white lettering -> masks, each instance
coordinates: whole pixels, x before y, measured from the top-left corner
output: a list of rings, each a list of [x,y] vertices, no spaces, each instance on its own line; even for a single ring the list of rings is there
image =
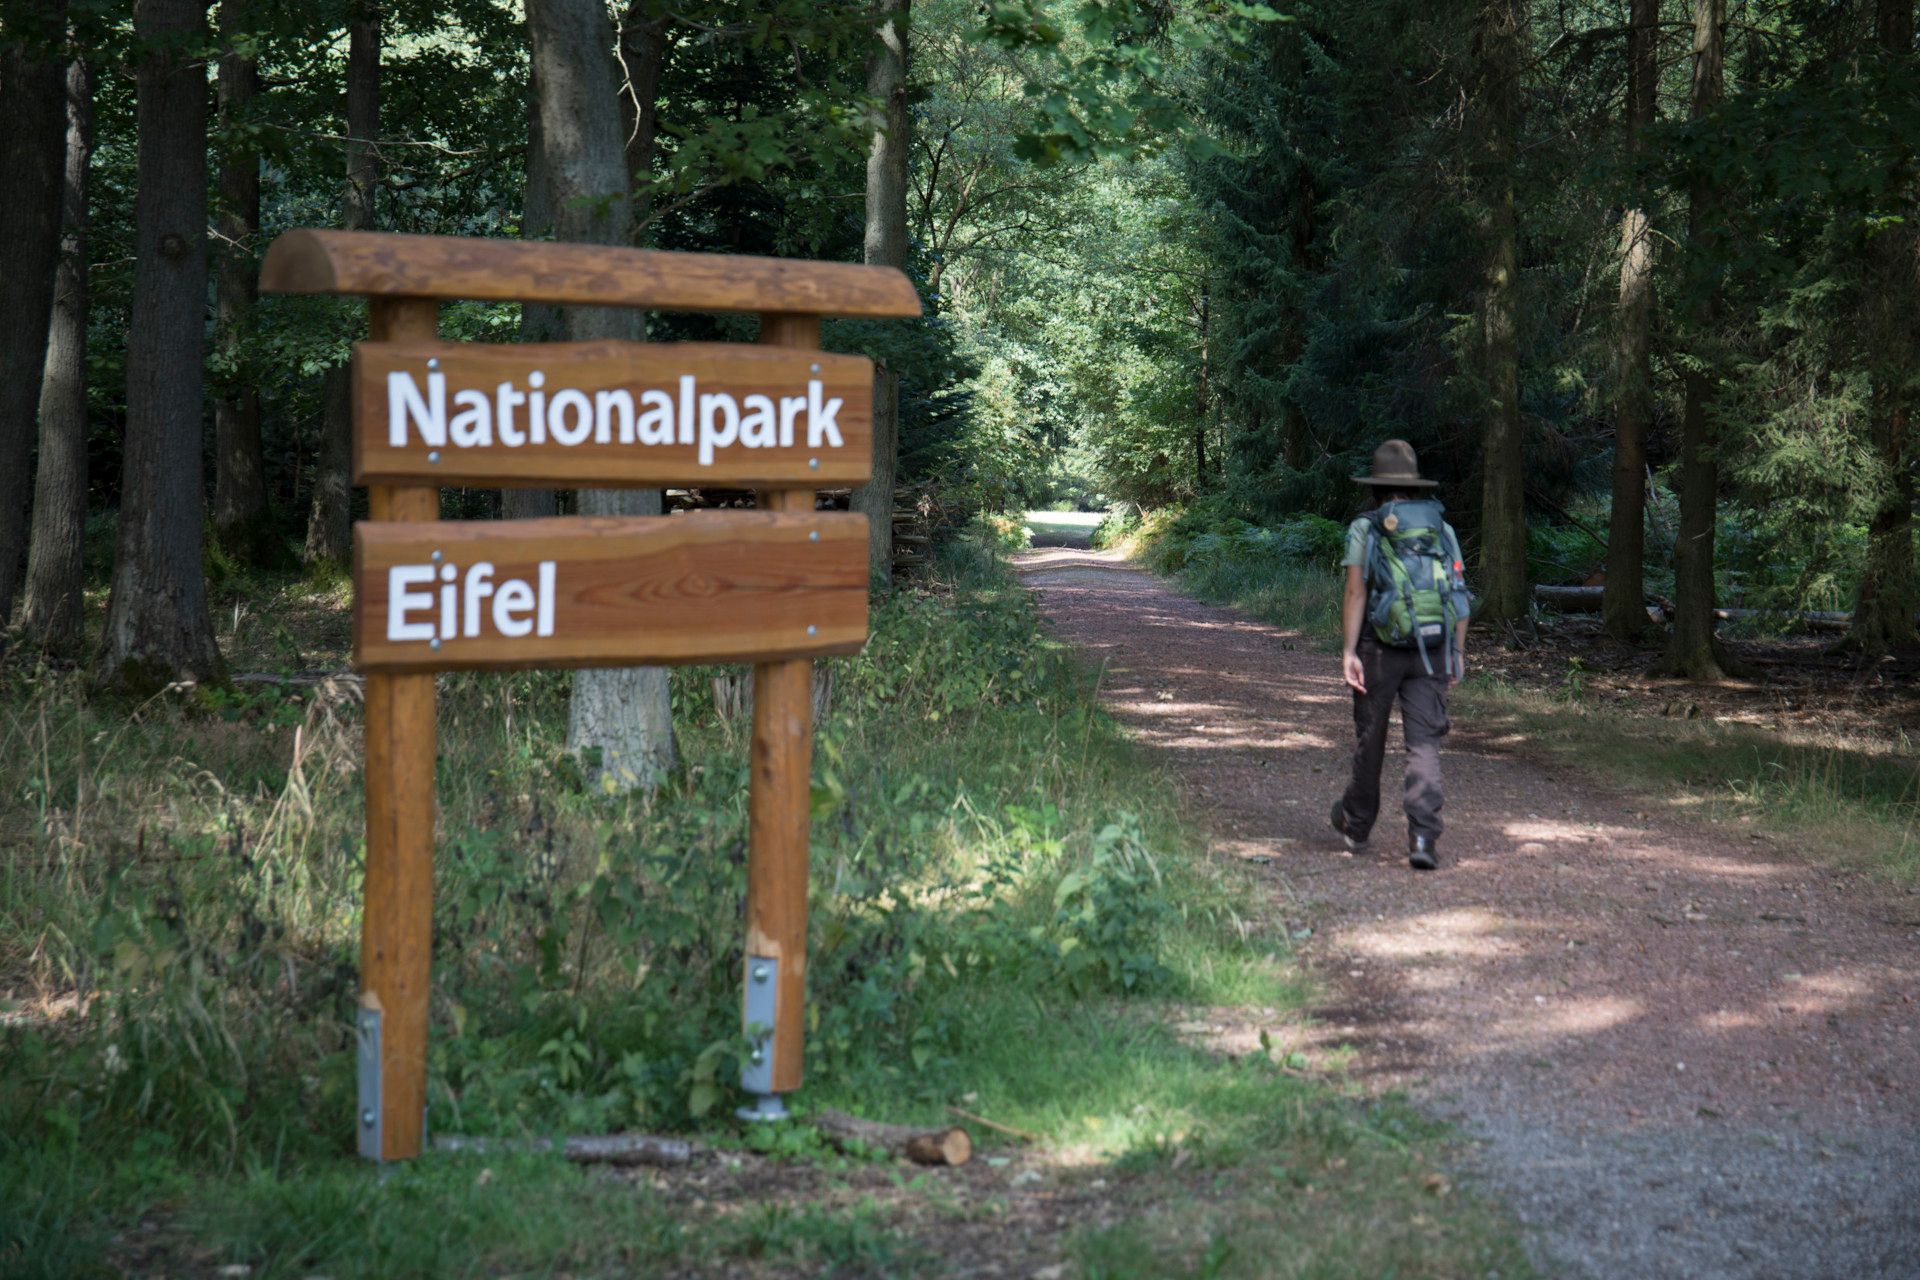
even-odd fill
[[[440,601],[441,623],[439,635],[443,640],[455,638],[458,634],[457,625],[457,588],[453,585],[458,573],[452,564],[442,566],[440,577],[444,584],[440,590]]]
[[[431,564],[394,566],[389,569],[387,639],[394,642],[431,640],[435,635],[431,622],[408,622],[407,615],[413,611],[432,608],[434,601],[431,591],[409,591],[410,586],[433,583],[436,569]]]
[[[600,444],[610,443],[614,435],[610,420],[617,416],[619,424],[618,441],[622,444],[633,444],[635,406],[630,392],[624,389],[599,390],[595,394],[595,441]]]
[[[514,427],[513,407],[526,403],[526,394],[514,390],[512,382],[501,382],[496,389],[496,422],[501,443],[509,447],[518,447],[526,443],[525,434]]]
[[[638,424],[638,440],[641,445],[669,445],[674,442],[675,428],[675,412],[672,398],[663,390],[646,390],[642,396],[643,411]]]
[[[731,446],[739,436],[739,406],[731,395],[724,393],[709,393],[700,396],[699,428],[700,432],[699,465],[704,467],[712,465],[714,448]],[[716,428],[716,417],[725,420]]]
[[[534,589],[522,579],[509,579],[501,584],[494,598],[491,611],[495,629],[505,636],[518,639],[527,635],[533,630],[534,620],[523,615],[537,607]]]
[[[776,410],[770,397],[758,394],[746,396],[743,402],[745,411],[740,428],[740,441],[743,446],[749,448],[772,448],[777,442]]]
[[[462,636],[469,638],[480,636],[481,628],[480,612],[482,599],[494,592],[493,576],[494,567],[490,562],[482,561],[470,567],[466,572],[463,585],[464,604]]]
[[[694,444],[694,408],[695,378],[691,375],[682,375],[679,381],[679,443],[689,445]]]
[[[457,447],[484,447],[492,445],[492,404],[485,394],[477,390],[467,389],[455,393],[454,404],[462,408],[454,416],[449,428],[450,442]]]
[[[823,437],[827,437],[832,447],[842,447],[843,441],[835,419],[844,402],[839,397],[829,400],[822,406],[823,383],[818,380],[809,380],[808,385],[808,434],[809,448],[819,448]]]
[[[796,416],[807,408],[807,400],[803,397],[783,397],[780,402],[780,438],[779,442],[781,447],[792,447],[794,440],[794,426]]]
[[[537,636],[548,637],[554,635],[556,561],[541,561],[538,568]]]
[[[527,395],[528,411],[528,432],[531,444],[540,445],[545,443],[547,430],[546,395],[538,389],[544,386],[544,373],[536,370],[528,376],[528,386],[534,389]]]
[[[583,443],[593,431],[593,410],[585,394],[575,389],[565,389],[554,395],[546,414],[547,428],[555,442],[563,446],[574,446]],[[571,425],[566,421],[570,407],[575,420]]]
[[[431,447],[440,447],[446,444],[446,382],[444,373],[428,373],[428,393],[424,401],[412,374],[402,371],[391,371],[388,375],[389,425],[389,442],[392,447],[404,447],[407,441],[407,421],[411,419],[423,442]]]

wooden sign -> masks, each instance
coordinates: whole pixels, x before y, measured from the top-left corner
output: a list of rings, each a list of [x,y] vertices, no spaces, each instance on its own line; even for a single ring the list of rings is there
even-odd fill
[[[815,487],[863,485],[870,475],[872,364],[863,357],[762,346],[710,343],[654,344],[610,341],[570,344],[359,343],[354,352],[354,473],[357,483],[420,483],[521,487],[708,485],[736,488],[799,484]]]
[[[417,1157],[425,1131],[435,817],[436,671],[750,660],[754,666],[742,1021],[748,1047],[740,1078],[754,1119],[777,1119],[803,1076],[812,732],[811,655],[856,651],[865,640],[869,550],[864,516],[815,512],[815,489],[865,482],[871,453],[871,370],[867,360],[818,352],[821,317],[918,317],[919,296],[903,272],[877,267],[568,244],[300,229],[278,237],[261,266],[263,292],[367,296],[371,341],[355,348],[355,478],[369,486],[369,520],[355,528],[355,666],[366,671],[366,865],[356,1037],[358,1150],[376,1161]],[[436,340],[439,299],[759,313],[759,346],[617,344],[486,346]],[[439,486],[607,487],[672,483],[755,487],[760,510],[633,518],[439,523]]]
[[[715,511],[668,517],[564,518],[503,522],[364,522],[355,526],[354,665],[358,670],[388,672],[779,660],[858,651],[866,639],[868,568],[867,518],[860,514]]]

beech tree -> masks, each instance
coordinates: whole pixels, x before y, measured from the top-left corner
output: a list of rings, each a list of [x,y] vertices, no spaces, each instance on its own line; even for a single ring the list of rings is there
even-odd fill
[[[65,0],[33,5],[8,4],[0,40],[0,171],[6,175],[7,193],[0,201],[0,243],[6,246],[5,270],[0,270],[0,368],[7,372],[0,380],[0,630],[10,618],[24,559],[40,379],[31,374],[43,368],[61,235],[63,154],[67,122],[64,87]]]
[[[372,0],[357,0],[349,21],[349,50],[346,79],[346,172],[340,225],[343,230],[372,230],[375,225],[380,169],[377,145],[380,125],[381,13]],[[350,473],[352,417],[350,369],[343,363],[327,373],[321,448],[316,467],[303,559],[309,563],[347,561],[351,546],[351,496]]]
[[[47,652],[70,656],[78,653],[84,641],[83,543],[87,503],[87,454],[88,188],[93,140],[93,77],[86,60],[76,58],[68,67],[65,88],[67,122],[61,222],[61,244],[39,400],[39,449],[34,481],[31,538],[21,628],[27,640]]]
[[[536,72],[529,79],[527,120],[528,140],[523,199],[522,236],[528,239],[546,239],[554,233],[553,191],[540,119],[540,80]],[[501,491],[501,515],[508,519],[548,518],[558,513],[558,492],[549,488],[508,488]],[[524,342],[544,342],[556,340],[562,333],[561,309],[547,304],[523,303],[520,309],[520,339]]]
[[[111,591],[98,670],[103,684],[137,693],[150,692],[173,681],[220,679],[224,674],[209,620],[202,562],[203,489],[202,440],[207,273],[208,115],[205,68],[198,55],[208,32],[203,0],[136,0],[133,29],[140,51],[137,79],[138,130],[135,281],[127,347],[127,411],[121,510]]]
[[[602,0],[528,0],[527,15],[539,105],[541,160],[550,186],[556,239],[608,245],[629,245],[632,234],[632,207],[614,64],[614,34]],[[586,756],[597,755],[599,774],[621,788],[652,787],[673,763],[673,737],[667,672],[659,667],[581,670],[575,674],[569,716],[568,749]],[[569,308],[564,317],[565,336],[571,340],[643,337],[642,315],[633,309]],[[581,490],[578,508],[583,515],[661,515],[661,496],[657,490]]]
[[[1647,630],[1644,577],[1647,438],[1653,411],[1651,336],[1654,319],[1654,236],[1648,211],[1632,206],[1622,213],[1616,353],[1617,392],[1608,543],[1603,600],[1603,625],[1608,634],[1623,641],[1635,639]],[[1632,0],[1627,46],[1626,136],[1629,156],[1638,156],[1645,148],[1645,134],[1657,115],[1659,0]]]
[[[875,42],[867,58],[867,93],[876,103],[866,171],[864,260],[867,264],[905,269],[907,256],[908,127],[909,0],[878,0]],[[852,494],[851,509],[866,514],[869,524],[870,567],[881,582],[891,582],[893,510],[899,440],[899,375],[883,361],[874,362],[872,478]]]
[[[1481,373],[1485,387],[1479,575],[1476,586],[1483,596],[1478,615],[1492,622],[1512,622],[1528,615],[1523,440],[1516,327],[1520,284],[1514,185],[1514,170],[1528,14],[1526,0],[1485,0],[1480,9],[1474,45],[1480,71],[1482,134],[1477,141],[1480,213],[1486,256],[1479,312]]]

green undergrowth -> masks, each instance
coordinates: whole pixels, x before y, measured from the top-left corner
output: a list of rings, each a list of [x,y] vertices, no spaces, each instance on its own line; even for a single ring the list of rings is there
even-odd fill
[[[1869,868],[1905,885],[1920,882],[1920,774],[1911,751],[1883,744],[1822,739],[1739,724],[1635,714],[1586,696],[1577,663],[1564,687],[1550,694],[1471,674],[1454,695],[1456,715],[1485,731],[1643,793],[1650,805],[1709,820],[1749,825],[1778,833],[1807,855]],[[1110,521],[1101,535],[1201,599],[1242,609],[1264,621],[1299,631],[1331,655],[1340,649],[1338,543],[1333,523],[1304,515],[1275,528],[1261,528],[1200,508]]]
[[[0,667],[0,1275],[53,1276],[249,1265],[253,1275],[689,1274],[911,1275],[966,1264],[923,1239],[938,1180],[887,1196],[847,1190],[815,1199],[709,1184],[693,1209],[666,1184],[592,1177],[550,1158],[428,1158],[381,1178],[352,1158],[352,1043],[362,869],[360,707],[352,685],[259,683],[130,703],[101,701],[73,674]],[[1060,1178],[1099,1176],[1156,1208],[1061,1244],[1083,1275],[1275,1274],[1259,1261],[1278,1248],[1300,1276],[1517,1274],[1511,1240],[1485,1206],[1426,1184],[1440,1138],[1393,1109],[1364,1107],[1298,1055],[1219,1056],[1183,1042],[1172,1028],[1197,1008],[1282,1027],[1309,997],[1255,885],[1205,854],[1176,794],[1095,705],[1091,673],[1043,636],[1023,592],[995,559],[964,546],[942,558],[932,579],[876,603],[866,652],[825,664],[813,792],[808,1081],[794,1105],[931,1123],[955,1103],[1046,1139],[1032,1154],[997,1148]],[[606,794],[564,746],[566,679],[550,672],[441,679],[429,1129],[514,1137],[633,1129],[687,1133],[724,1150],[809,1163],[864,1188],[875,1168],[827,1150],[806,1126],[743,1130],[735,1123],[748,731],[737,673],[717,668],[675,672],[679,766],[653,797]],[[336,634],[327,585],[287,582],[261,601],[304,601],[317,634]],[[1012,1189],[967,1213],[1003,1213]]]
[[[1215,502],[1109,518],[1095,534],[1096,545],[1119,547],[1157,573],[1172,577],[1190,594],[1209,603],[1234,606],[1264,621],[1302,632],[1317,645],[1337,652],[1339,647],[1341,583],[1337,568],[1344,551],[1345,525],[1303,512],[1276,526],[1257,525],[1232,514]]]

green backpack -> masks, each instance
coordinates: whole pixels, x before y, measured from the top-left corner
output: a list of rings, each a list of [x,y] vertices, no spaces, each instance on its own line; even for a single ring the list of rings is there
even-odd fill
[[[1452,671],[1455,624],[1471,612],[1460,549],[1445,523],[1442,503],[1432,499],[1411,499],[1385,503],[1368,515],[1370,529],[1364,564],[1369,593],[1368,620],[1382,645],[1417,649],[1429,676],[1434,672],[1429,649],[1439,649],[1448,671]]]

